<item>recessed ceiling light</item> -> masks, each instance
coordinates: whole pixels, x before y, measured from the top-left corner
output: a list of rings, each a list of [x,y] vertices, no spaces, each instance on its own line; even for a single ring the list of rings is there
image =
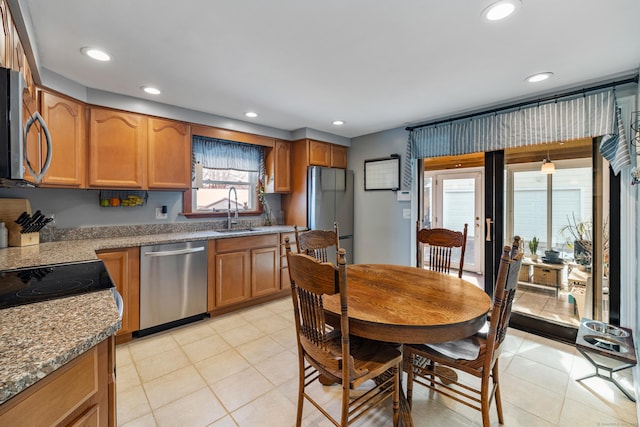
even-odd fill
[[[341,120],[336,120],[332,122],[333,125],[340,126],[345,124],[345,122]]]
[[[553,76],[553,72],[541,72],[543,73],[538,73],[528,76],[525,80],[530,83],[534,83],[543,81]]]
[[[111,60],[111,56],[106,52],[102,50],[95,48],[83,47],[81,50],[82,53],[87,56],[93,59],[100,61],[107,61]]]
[[[249,111],[245,113],[245,116],[251,118],[255,118],[259,115],[257,113]]]
[[[158,95],[162,92],[157,88],[149,86],[144,86],[140,88],[145,92],[149,94],[156,95]]]
[[[487,7],[483,10],[481,15],[483,19],[489,22],[493,22],[497,21],[502,20],[514,14],[520,5],[520,0],[500,0],[493,3]]]

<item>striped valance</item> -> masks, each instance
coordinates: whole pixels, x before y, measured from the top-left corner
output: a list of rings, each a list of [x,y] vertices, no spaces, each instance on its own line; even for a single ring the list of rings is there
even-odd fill
[[[623,166],[630,164],[628,143],[624,135],[619,133],[619,114],[613,89],[602,92],[588,94],[572,99],[552,102],[500,113],[482,116],[414,129],[409,134],[409,149],[413,159],[425,158],[501,150],[506,148],[533,145],[591,137],[603,136],[600,150],[604,157],[611,162],[616,175]]]

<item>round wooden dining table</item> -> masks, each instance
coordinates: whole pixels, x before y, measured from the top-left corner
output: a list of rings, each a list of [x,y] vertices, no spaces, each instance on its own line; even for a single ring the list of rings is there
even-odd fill
[[[350,334],[366,338],[402,344],[436,343],[460,339],[471,336],[484,325],[491,303],[490,297],[479,287],[455,276],[409,266],[378,264],[355,264],[346,266],[347,278],[349,326]],[[324,304],[328,317],[340,315],[339,294],[324,297]]]
[[[398,344],[414,344],[446,342],[473,336],[485,323],[487,314],[491,306],[491,299],[481,288],[456,276],[408,266],[377,264],[356,264],[346,266],[348,300],[349,334],[361,337]],[[339,328],[340,310],[340,295],[336,294],[329,296],[324,294],[323,299],[327,321]],[[401,386],[400,393],[400,424],[404,427],[413,427],[413,421],[410,408]]]

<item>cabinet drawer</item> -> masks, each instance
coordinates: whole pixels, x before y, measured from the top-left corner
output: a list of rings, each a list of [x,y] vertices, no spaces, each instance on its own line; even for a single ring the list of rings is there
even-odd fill
[[[215,240],[216,253],[257,248],[259,247],[276,246],[278,245],[278,234],[269,234],[267,235],[241,237]]]
[[[85,353],[5,403],[0,411],[0,425],[7,426],[48,426],[57,425],[98,392],[98,349],[94,347]]]
[[[531,276],[530,267],[527,265],[522,265],[520,270],[519,272],[519,276],[518,280],[524,282],[530,282]]]
[[[534,269],[533,280],[534,283],[552,286],[556,286],[557,282],[557,271],[552,269],[538,267]]]

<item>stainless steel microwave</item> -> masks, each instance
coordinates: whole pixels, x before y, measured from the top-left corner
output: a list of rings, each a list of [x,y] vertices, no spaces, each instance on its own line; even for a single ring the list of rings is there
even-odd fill
[[[41,115],[36,111],[32,114],[23,127],[23,91],[25,86],[24,79],[19,72],[9,69],[0,67],[0,185],[31,185],[24,180],[27,168],[36,184],[39,184],[47,171],[51,161],[52,149],[50,134]],[[38,123],[38,135],[37,142],[41,145],[41,137],[45,137],[43,143],[36,152],[41,153],[44,147],[44,158],[32,159],[25,158],[27,135],[32,125]]]

